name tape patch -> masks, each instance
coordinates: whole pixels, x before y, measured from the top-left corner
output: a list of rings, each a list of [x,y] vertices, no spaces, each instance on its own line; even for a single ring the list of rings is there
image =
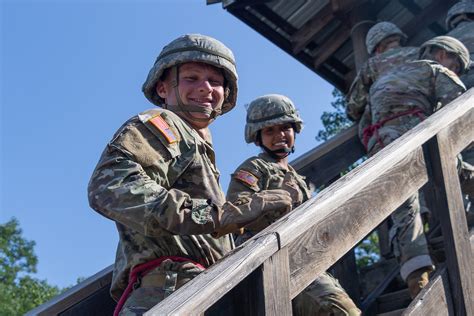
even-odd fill
[[[240,170],[236,172],[234,177],[239,180],[251,186],[255,186],[257,183],[258,182],[258,178],[251,173],[247,171],[243,170]]]
[[[150,119],[149,122],[159,130],[168,142],[168,143],[172,144],[178,142],[178,138],[174,131],[173,131],[165,120],[159,115],[157,115]]]

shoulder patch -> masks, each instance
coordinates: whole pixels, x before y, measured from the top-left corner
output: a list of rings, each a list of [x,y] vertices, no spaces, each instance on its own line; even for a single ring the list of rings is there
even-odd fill
[[[242,182],[247,184],[250,186],[255,186],[257,183],[259,179],[256,176],[249,172],[241,169],[234,174],[234,177]]]
[[[158,129],[168,142],[168,143],[172,144],[178,142],[178,137],[165,120],[159,114],[149,119],[150,123]]]

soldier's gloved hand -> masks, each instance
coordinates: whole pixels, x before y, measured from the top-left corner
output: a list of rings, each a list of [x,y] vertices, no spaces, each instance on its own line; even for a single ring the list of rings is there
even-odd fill
[[[218,208],[218,220],[216,224],[215,232],[212,234],[216,238],[226,234],[236,232],[242,227],[261,216],[261,215],[274,210],[284,210],[287,212],[291,210],[292,206],[292,200],[289,192],[279,189],[274,189],[255,193],[247,197],[242,197],[233,203],[226,202],[222,207]]]
[[[290,195],[292,199],[292,204],[293,208],[295,208],[303,203],[303,201],[304,197],[302,192],[299,188],[297,183],[298,183],[293,172],[287,172],[283,180],[282,189],[290,193]]]

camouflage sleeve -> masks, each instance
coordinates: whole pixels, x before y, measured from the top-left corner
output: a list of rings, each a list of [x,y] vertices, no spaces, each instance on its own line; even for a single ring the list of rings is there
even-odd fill
[[[93,209],[107,217],[147,236],[156,236],[166,234],[200,234],[213,232],[218,221],[216,211],[212,205],[206,200],[194,199],[185,192],[172,188],[167,190],[163,185],[167,179],[151,179],[143,167],[143,162],[139,163],[132,153],[111,142],[104,152],[90,180],[88,190],[89,203]],[[163,170],[168,170],[167,161],[162,160]]]
[[[435,76],[435,87],[436,97],[434,111],[438,110],[452,101],[462,94],[466,90],[464,85],[456,74],[447,69],[443,67],[439,67]]]
[[[227,201],[234,202],[238,201],[242,198],[249,197],[256,192],[260,192],[265,187],[262,187],[262,182],[264,181],[262,172],[250,161],[246,161],[240,166],[239,166],[231,176],[231,178],[227,192]]]
[[[358,73],[351,86],[346,98],[347,105],[346,112],[347,116],[352,120],[359,121],[363,113],[368,102],[369,94],[369,90],[372,83],[370,76],[370,71],[367,62],[361,69]]]

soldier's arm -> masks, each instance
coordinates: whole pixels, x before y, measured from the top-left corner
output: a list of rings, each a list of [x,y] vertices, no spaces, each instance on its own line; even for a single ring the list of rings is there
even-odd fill
[[[369,92],[372,81],[370,74],[370,70],[367,64],[365,64],[358,73],[351,86],[349,92],[346,97],[347,106],[346,111],[347,116],[352,120],[359,121],[361,118],[369,99]]]
[[[217,213],[208,200],[194,199],[185,192],[174,189],[167,190],[148,176],[141,164],[130,158],[130,154],[109,145],[98,164],[91,178],[88,189],[89,203],[93,209],[105,216],[145,235],[154,236],[165,234],[194,234],[211,233],[216,229]],[[166,168],[165,161],[163,167]]]
[[[433,110],[435,111],[446,105],[455,99],[459,96],[466,91],[465,86],[456,74],[443,67],[440,67],[437,72],[435,76],[435,85],[436,101],[435,106]]]

